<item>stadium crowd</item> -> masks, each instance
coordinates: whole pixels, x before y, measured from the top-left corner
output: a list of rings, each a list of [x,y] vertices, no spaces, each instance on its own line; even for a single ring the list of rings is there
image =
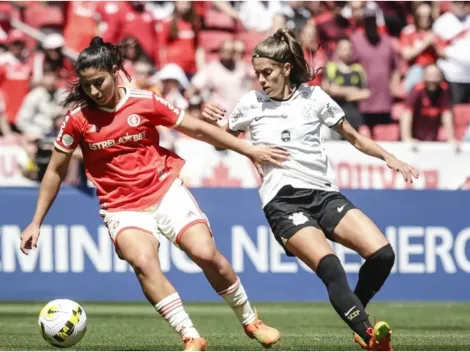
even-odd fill
[[[0,3],[0,135],[21,145],[29,155],[31,162],[22,166],[23,174],[31,178],[37,177],[38,154],[47,155],[48,141],[56,135],[66,111],[59,105],[64,97],[63,93],[74,79],[73,64],[77,54],[86,47],[95,35],[101,35],[105,41],[125,43],[126,68],[132,79],[129,83],[123,76],[122,84],[142,89],[153,90],[174,105],[187,109],[194,116],[200,116],[204,102],[215,102],[230,111],[245,92],[259,87],[251,67],[251,53],[257,43],[280,27],[287,27],[295,30],[316,73],[310,84],[321,85],[344,109],[348,119],[355,128],[377,140],[394,141],[402,140],[416,145],[421,141],[446,141],[455,145],[457,152],[460,140],[470,140],[470,2],[344,1],[265,1],[252,0],[244,2],[221,1],[177,2],[165,1],[103,2],[18,1]],[[167,129],[161,129],[162,144],[171,149],[177,139],[185,137]],[[18,27],[19,22],[46,34],[42,40],[35,40]],[[80,157],[71,166],[67,183],[78,183]],[[325,129],[325,138],[341,139],[336,133]]]

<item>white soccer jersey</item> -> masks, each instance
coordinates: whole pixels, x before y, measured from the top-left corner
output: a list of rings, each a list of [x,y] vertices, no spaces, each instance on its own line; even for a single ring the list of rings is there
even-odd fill
[[[277,101],[270,98],[262,92],[251,91],[243,96],[230,116],[228,122],[229,129],[233,131],[245,131],[249,130],[253,144],[257,145],[262,144],[281,147],[287,150],[290,154],[289,160],[285,162],[285,169],[275,167],[268,165],[263,166],[265,176],[260,192],[263,207],[274,197],[283,186],[291,185],[295,188],[317,189],[328,191],[338,191],[333,171],[323,145],[321,134],[321,125],[324,124],[331,128],[338,124],[344,117],[344,112],[333,99],[318,86],[301,85],[289,100]]]

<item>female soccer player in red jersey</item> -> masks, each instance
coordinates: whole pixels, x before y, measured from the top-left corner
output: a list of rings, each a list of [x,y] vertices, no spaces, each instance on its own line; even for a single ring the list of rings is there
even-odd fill
[[[231,149],[250,158],[260,171],[262,163],[269,163],[274,167],[282,167],[281,162],[287,160],[287,153],[279,148],[263,146],[253,146],[207,123],[191,117],[151,92],[126,88],[117,85],[119,72],[124,72],[121,48],[96,37],[79,56],[75,69],[79,79],[63,103],[74,108],[67,115],[55,142],[55,149],[41,185],[36,210],[32,221],[23,232],[21,239],[21,249],[25,253],[37,247],[40,227],[59,190],[73,152],[77,146],[81,147],[87,176],[96,187],[101,208],[100,213],[114,243],[118,255],[132,266],[148,300],[184,341],[186,350],[206,350],[206,342],[199,334],[185,311],[178,293],[162,272],[158,255],[159,242],[158,237],[162,235],[186,253],[203,271],[212,286],[234,311],[248,336],[257,340],[265,347],[271,346],[280,339],[279,331],[262,323],[251,308],[245,291],[229,262],[216,248],[210,232],[208,220],[180,179],[179,174],[185,162],[174,153],[159,146],[159,138],[156,126],[166,126],[219,147]]]
[[[249,130],[253,144],[277,145],[292,152],[283,169],[267,167],[260,193],[266,217],[275,237],[288,255],[297,257],[312,269],[326,286],[331,303],[338,314],[354,332],[354,339],[366,350],[391,350],[391,328],[385,321],[371,325],[364,308],[387,279],[393,266],[395,254],[392,248],[377,226],[339,191],[321,135],[321,126],[325,125],[334,129],[361,152],[384,160],[389,168],[402,174],[406,182],[418,177],[418,172],[383,149],[373,141],[354,130],[345,118],[344,112],[334,100],[319,87],[306,85],[314,76],[311,71],[300,45],[291,31],[279,29],[276,33],[259,43],[254,50],[252,61],[262,91],[251,91],[242,97],[223,128],[237,136],[242,131]],[[354,293],[349,286],[344,269],[328,243],[327,238],[354,250],[366,260],[359,272],[359,279]],[[224,109],[216,105],[207,105],[202,116],[209,122],[216,124],[225,114]]]

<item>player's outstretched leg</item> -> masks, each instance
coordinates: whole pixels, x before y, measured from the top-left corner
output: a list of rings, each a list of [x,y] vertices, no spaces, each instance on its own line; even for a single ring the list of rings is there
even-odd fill
[[[358,209],[350,209],[344,216],[334,230],[333,239],[337,242],[357,252],[366,260],[360,269],[358,282],[354,292],[365,307],[383,285],[391,272],[395,259],[395,253],[385,237],[374,223],[363,213]]]
[[[357,252],[366,260],[360,269],[358,282],[354,292],[360,300],[365,308],[369,302],[384,284],[390,273],[394,264],[395,254],[391,246],[385,237],[374,223],[363,213],[358,209],[351,209],[344,216],[335,228],[333,235],[333,239],[337,242]],[[354,334],[354,340],[359,343],[362,347],[369,349],[382,350],[392,350],[390,340],[392,332],[389,325],[384,322],[379,322],[369,331],[371,336],[372,346],[367,345],[360,336]]]
[[[280,338],[280,334],[278,330],[268,326],[258,319],[257,314],[253,311],[244,288],[229,262],[217,249],[206,224],[196,224],[185,231],[180,240],[179,245],[182,250],[201,268],[213,288],[225,301],[233,310],[243,327],[246,333],[250,338],[255,339],[267,348],[275,344]]]
[[[284,243],[285,248],[301,260],[313,270],[326,286],[330,302],[337,313],[341,318],[360,338],[364,343],[363,348],[373,342],[373,346],[384,339],[380,336],[380,341],[373,340],[372,332],[373,330],[362,303],[352,291],[348,284],[346,274],[338,258],[334,253],[323,232],[319,229],[311,226],[300,229]]]
[[[154,306],[157,311],[181,337],[185,345],[185,351],[207,351],[206,341],[199,334],[185,310],[182,302],[178,294],[173,286],[164,275],[160,267],[160,263],[158,253],[159,242],[150,234],[141,230],[131,229],[124,229],[116,238],[116,244],[120,257],[128,262],[133,268],[145,295],[149,302]]]

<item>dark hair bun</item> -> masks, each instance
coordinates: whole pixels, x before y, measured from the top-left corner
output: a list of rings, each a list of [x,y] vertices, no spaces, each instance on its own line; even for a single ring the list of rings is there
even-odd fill
[[[91,40],[90,45],[90,47],[94,47],[97,48],[103,46],[105,43],[101,37],[97,36],[96,36]]]

